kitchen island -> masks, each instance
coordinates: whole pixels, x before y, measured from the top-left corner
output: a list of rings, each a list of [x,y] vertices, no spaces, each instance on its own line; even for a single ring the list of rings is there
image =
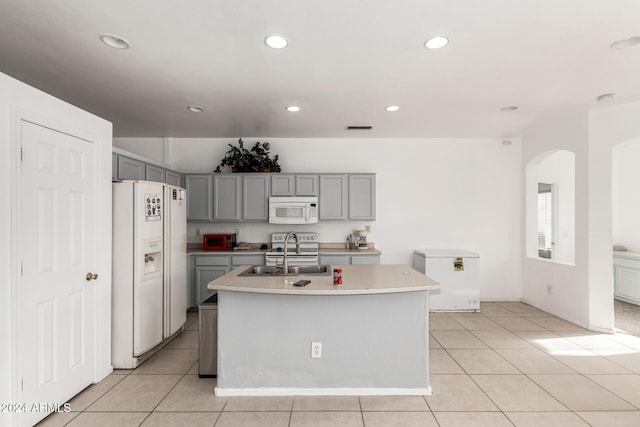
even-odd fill
[[[209,288],[218,290],[218,378],[215,393],[222,396],[333,395],[429,395],[428,352],[428,311],[429,291],[439,289],[439,284],[406,265],[341,265],[343,284],[334,287],[332,275],[261,276],[255,277],[240,275],[252,267],[240,267],[209,283]],[[307,286],[297,287],[292,284],[301,279],[311,280]]]

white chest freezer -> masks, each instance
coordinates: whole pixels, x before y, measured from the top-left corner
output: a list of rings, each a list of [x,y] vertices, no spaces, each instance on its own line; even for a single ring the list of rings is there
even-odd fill
[[[440,291],[430,292],[430,310],[440,311],[479,311],[480,307],[479,270],[479,254],[461,250],[418,249],[414,251],[413,262],[413,267],[420,272],[440,283],[441,287]]]

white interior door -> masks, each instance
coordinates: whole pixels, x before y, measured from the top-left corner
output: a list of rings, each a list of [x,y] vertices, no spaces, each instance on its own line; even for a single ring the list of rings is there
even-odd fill
[[[23,273],[20,289],[19,360],[22,378],[22,403],[26,403],[28,408],[34,403],[63,403],[93,382],[94,359],[94,282],[100,278],[87,277],[88,273],[96,274],[97,251],[92,236],[97,235],[95,216],[100,199],[94,190],[98,178],[94,167],[96,144],[24,121],[21,124],[21,140],[24,157],[22,163],[21,179],[22,191],[21,220]],[[46,416],[47,412],[32,412],[23,415],[21,425],[31,425]]]

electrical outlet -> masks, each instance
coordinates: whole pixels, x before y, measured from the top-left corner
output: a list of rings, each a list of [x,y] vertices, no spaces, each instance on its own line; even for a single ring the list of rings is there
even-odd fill
[[[320,342],[312,342],[311,345],[311,358],[321,358],[322,356],[322,343]]]
[[[196,235],[200,235],[201,233],[201,229],[199,228],[195,228],[195,233]]]

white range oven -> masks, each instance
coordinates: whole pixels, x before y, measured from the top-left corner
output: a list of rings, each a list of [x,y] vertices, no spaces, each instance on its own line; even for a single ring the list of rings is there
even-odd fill
[[[305,265],[319,265],[319,260],[318,247],[319,249],[318,233],[308,232],[296,232],[297,239],[292,236],[289,238],[287,252],[288,266]],[[266,253],[265,262],[267,266],[282,266],[284,259],[284,243],[287,232],[277,232],[272,234],[272,249]]]

